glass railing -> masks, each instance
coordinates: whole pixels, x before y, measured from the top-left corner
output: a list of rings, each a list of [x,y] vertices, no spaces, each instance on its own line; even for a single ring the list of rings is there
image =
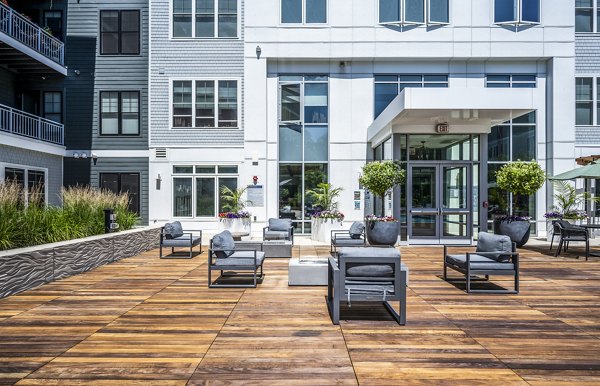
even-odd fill
[[[45,118],[41,117],[0,104],[0,131],[6,132],[47,142],[60,145],[64,145],[64,125]]]
[[[0,33],[4,33],[55,62],[64,66],[64,43],[52,36],[39,26],[25,18],[24,16],[6,5],[0,3]]]

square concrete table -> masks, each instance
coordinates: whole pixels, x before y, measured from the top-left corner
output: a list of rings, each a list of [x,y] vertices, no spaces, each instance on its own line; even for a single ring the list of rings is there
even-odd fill
[[[257,241],[259,240],[251,240],[247,241],[235,241],[236,248],[243,249],[260,249],[260,245],[262,244],[262,250],[265,254],[266,258],[292,258],[292,245],[291,241],[281,240]]]

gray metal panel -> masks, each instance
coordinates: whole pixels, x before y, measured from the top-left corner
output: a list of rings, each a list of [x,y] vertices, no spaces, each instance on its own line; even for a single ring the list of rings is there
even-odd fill
[[[142,220],[142,224],[148,224],[149,174],[149,158],[106,158],[102,157],[97,160],[97,165],[91,165],[90,186],[99,187],[99,173],[140,173],[140,208]]]
[[[150,112],[152,124],[151,131],[151,146],[188,145],[194,146],[203,145],[243,145],[244,136],[243,129],[229,130],[183,129],[171,129],[171,119],[169,112],[170,79],[240,78],[241,98],[239,102],[240,114],[240,127],[243,123],[244,75],[243,39],[244,11],[244,2],[240,0],[240,39],[187,39],[183,40],[171,39],[169,33],[170,20],[169,1],[159,0],[150,0],[152,16],[151,36],[152,42],[152,52],[150,66],[150,83],[152,108]]]
[[[48,169],[47,178],[47,195],[49,204],[57,206],[62,205],[59,196],[63,181],[63,158],[60,156],[10,146],[0,145],[0,162],[5,162],[20,165]]]

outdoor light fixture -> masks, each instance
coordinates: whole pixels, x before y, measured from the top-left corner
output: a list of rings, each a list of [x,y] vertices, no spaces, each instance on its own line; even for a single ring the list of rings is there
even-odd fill
[[[78,152],[74,152],[76,153],[73,153],[73,158],[77,159],[80,158],[80,154]]]
[[[262,51],[261,47],[258,45],[257,44],[256,51],[257,59],[261,59],[260,58]]]
[[[84,152],[81,154],[81,158],[86,159],[87,159],[88,156],[86,152]]]
[[[157,174],[156,183],[156,190],[160,190],[161,189],[161,185],[162,179],[160,172]]]
[[[91,156],[93,161],[94,167],[97,164],[98,156],[96,153],[91,153]]]
[[[75,75],[78,76],[81,74],[80,70],[76,69],[77,70],[74,70]]]

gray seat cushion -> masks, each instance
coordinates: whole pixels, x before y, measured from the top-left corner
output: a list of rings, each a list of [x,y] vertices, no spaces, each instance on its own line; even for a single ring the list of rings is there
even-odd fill
[[[475,254],[470,254],[470,265],[472,270],[513,270],[515,266],[511,263],[502,263],[490,258],[483,256]],[[446,255],[446,262],[453,265],[457,266],[463,269],[467,269],[466,259],[466,255]]]
[[[215,254],[218,258],[226,258],[232,255],[235,251],[235,243],[232,234],[227,230],[225,230],[215,235],[212,240],[212,248],[216,250],[225,250],[223,251],[216,251]]]
[[[476,252],[499,252],[491,255],[486,254],[486,256],[499,262],[506,262],[510,261],[510,255],[504,254],[502,253],[512,253],[512,242],[509,236],[492,234],[485,232],[480,232],[478,238],[477,247]]]
[[[254,267],[254,251],[237,251],[230,256],[226,258],[217,258],[214,265],[222,267],[239,266],[243,266]],[[265,256],[264,252],[260,251],[256,251],[256,265],[260,267],[263,263]]]
[[[191,240],[189,235],[185,235],[172,239],[167,239],[163,240],[163,246],[170,247],[187,247],[194,246],[198,245],[201,241],[201,237],[192,237]]]
[[[278,219],[272,218],[268,220],[269,226],[268,224],[269,231],[289,231],[289,230],[292,226],[292,220],[290,219]]]
[[[278,240],[287,239],[289,236],[289,231],[280,231],[267,230],[264,234],[264,239],[267,240]]]
[[[179,237],[183,235],[183,231],[181,223],[178,221],[177,221],[170,223],[166,223],[164,227],[164,231],[167,239],[174,239]]]
[[[352,239],[360,239],[363,233],[364,233],[365,227],[363,223],[361,222],[354,222],[351,226],[349,230],[349,234]]]
[[[393,277],[393,269],[390,265],[386,264],[374,264],[372,265],[356,265],[346,269],[347,276],[359,277]]]
[[[348,237],[346,237],[342,238],[338,237],[334,239],[333,240],[333,244],[336,246],[363,246],[365,245],[363,239],[355,239]]]
[[[400,251],[397,249],[392,247],[388,248],[380,247],[364,247],[362,248],[342,248],[338,250],[338,255],[340,258],[345,257],[395,257],[400,258]]]

